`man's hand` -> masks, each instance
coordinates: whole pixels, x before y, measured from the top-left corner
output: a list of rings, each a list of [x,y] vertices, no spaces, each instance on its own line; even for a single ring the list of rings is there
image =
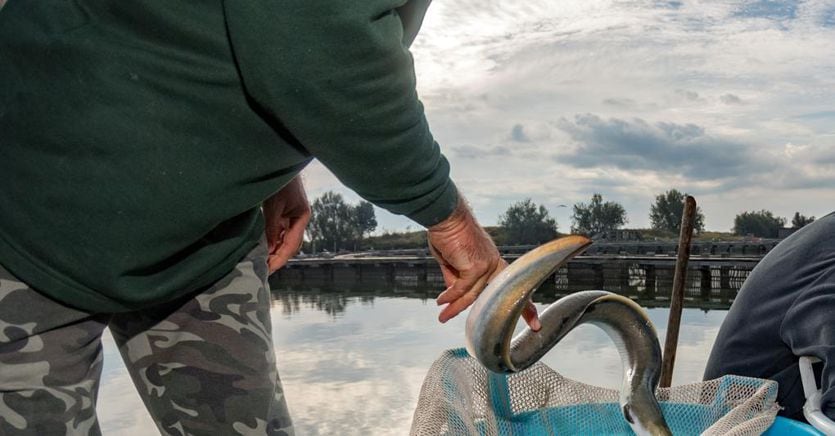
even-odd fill
[[[458,206],[451,216],[428,229],[429,249],[440,265],[447,289],[436,299],[438,305],[449,304],[440,312],[439,321],[443,323],[454,317],[471,305],[493,277],[507,266],[490,237],[476,221],[463,198],[459,198]],[[530,301],[523,313],[523,317],[531,328],[536,331],[541,328],[535,307]]]
[[[265,201],[263,205],[265,220],[265,230],[269,251],[268,260],[269,272],[272,273],[284,266],[290,258],[297,254],[302,245],[304,232],[311,216],[311,210],[299,175],[297,176],[279,191]]]

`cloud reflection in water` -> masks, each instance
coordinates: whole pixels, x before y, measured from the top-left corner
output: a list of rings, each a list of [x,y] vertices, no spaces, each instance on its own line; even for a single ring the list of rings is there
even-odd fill
[[[283,291],[274,293],[273,326],[280,374],[299,435],[407,435],[422,382],[431,363],[446,349],[463,346],[465,316],[460,316],[443,325],[437,322],[438,308],[426,293],[411,293],[401,297],[371,292],[306,292]],[[620,386],[621,368],[617,351],[603,332],[592,326],[581,326],[565,338],[543,361],[567,376],[582,382],[614,388]],[[99,407],[104,434],[136,435],[155,434],[156,428],[148,417],[116,352],[111,338],[105,340],[106,361]],[[674,384],[681,384],[700,380],[707,356],[725,312],[684,309]],[[650,317],[663,338],[667,317],[666,309],[649,309]]]

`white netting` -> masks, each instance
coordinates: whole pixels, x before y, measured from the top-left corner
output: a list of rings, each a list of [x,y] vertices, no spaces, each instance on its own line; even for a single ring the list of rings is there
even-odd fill
[[[509,375],[492,374],[462,349],[446,351],[432,366],[424,382],[413,420],[411,435],[484,435],[488,436],[527,435],[584,434],[633,435],[620,410],[617,390],[602,388],[567,379],[540,362],[523,372]],[[727,375],[719,379],[658,390],[657,394],[664,416],[675,435],[759,435],[773,423],[778,407],[776,403],[777,383],[772,381]]]

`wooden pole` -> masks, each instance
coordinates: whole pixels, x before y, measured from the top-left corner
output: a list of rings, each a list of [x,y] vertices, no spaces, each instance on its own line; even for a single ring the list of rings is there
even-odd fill
[[[684,208],[682,216],[680,235],[671,296],[670,310],[666,334],[665,346],[664,346],[660,387],[669,387],[671,383],[677,347],[687,272],[687,265],[689,261],[691,243],[694,225],[696,208],[696,202],[694,198],[688,195],[684,201]]]

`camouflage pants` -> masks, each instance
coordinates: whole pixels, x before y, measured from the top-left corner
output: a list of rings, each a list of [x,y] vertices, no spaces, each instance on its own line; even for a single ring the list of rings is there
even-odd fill
[[[294,435],[276,368],[269,313],[270,299],[267,282],[266,249],[263,243],[237,265],[234,271],[204,292],[159,307],[121,314],[90,314],[72,309],[41,296],[0,266],[0,435],[101,435],[95,409],[103,356],[101,334],[109,326],[135,385],[161,433],[165,435]]]

